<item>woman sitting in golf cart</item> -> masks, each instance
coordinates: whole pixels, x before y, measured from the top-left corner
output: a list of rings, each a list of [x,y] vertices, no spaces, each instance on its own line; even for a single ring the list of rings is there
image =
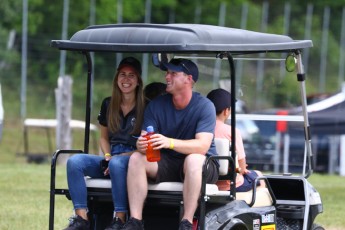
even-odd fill
[[[127,170],[129,158],[131,154],[136,148],[136,136],[140,135],[144,108],[145,104],[143,93],[143,83],[141,77],[141,65],[139,61],[132,57],[127,57],[122,60],[119,65],[112,84],[112,95],[103,100],[100,112],[98,116],[101,131],[100,144],[104,156],[100,156],[91,154],[77,154],[69,158],[67,165],[67,177],[69,190],[75,211],[75,216],[71,220],[67,230],[78,229],[89,229],[90,225],[87,214],[87,190],[84,177],[89,176],[93,178],[104,178],[110,176],[112,187],[112,195],[114,207],[114,219],[107,229],[120,229],[125,221],[126,215],[128,211],[127,184]],[[105,164],[104,171],[100,167],[102,160]],[[108,161],[109,167],[106,166]]]

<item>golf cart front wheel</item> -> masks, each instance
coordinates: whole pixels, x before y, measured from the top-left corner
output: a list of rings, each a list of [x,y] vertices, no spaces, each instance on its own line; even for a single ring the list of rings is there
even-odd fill
[[[248,230],[247,226],[245,224],[242,220],[235,218],[233,219],[232,219],[228,222],[225,227],[221,229],[237,230]]]

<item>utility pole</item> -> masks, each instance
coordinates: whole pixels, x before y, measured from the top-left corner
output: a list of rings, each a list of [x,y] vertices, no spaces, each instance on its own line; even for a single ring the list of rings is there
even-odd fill
[[[58,82],[58,87],[55,91],[56,103],[56,118],[57,122],[56,133],[56,141],[57,149],[70,149],[72,141],[70,124],[71,118],[72,96],[72,78],[65,75],[66,53],[64,49],[60,54],[60,66]],[[68,21],[69,7],[69,0],[64,0],[63,9],[62,35],[62,40],[66,40],[67,38]],[[59,157],[58,162],[60,164],[65,164],[69,156],[68,155],[64,155]]]
[[[68,20],[69,8],[69,0],[64,0],[63,9],[63,14],[62,31],[62,40],[68,39],[67,38]],[[65,74],[65,69],[66,55],[66,51],[64,50],[62,50],[60,54],[60,67],[59,76],[64,76]]]
[[[340,46],[340,51],[339,64],[338,79],[338,83],[341,87],[344,81],[345,70],[344,68],[345,56],[344,51],[345,53],[345,7],[343,7],[342,12],[342,18],[341,29]]]
[[[123,15],[122,17],[123,9],[123,4],[122,0],[117,0],[117,23],[121,23],[124,21],[122,21]],[[116,65],[117,67],[122,59],[122,53],[116,53]]]
[[[313,4],[309,3],[307,7],[306,19],[305,30],[304,38],[305,40],[309,40],[311,37],[312,20],[313,16]],[[305,49],[304,51],[303,60],[305,73],[308,73],[308,67],[309,53],[309,49]]]
[[[319,86],[319,92],[325,92],[325,80],[327,64],[328,41],[329,22],[330,14],[330,9],[329,7],[325,7],[324,10],[323,24],[322,37],[321,44],[320,67]]]
[[[219,87],[219,83],[221,67],[221,61],[220,59],[216,59],[214,64],[213,75],[213,88],[215,88]],[[225,2],[221,2],[219,9],[219,15],[218,22],[218,26],[224,26],[225,24],[226,8],[226,4]]]
[[[23,9],[22,30],[22,45],[21,66],[21,118],[24,122],[24,120],[26,116],[26,97],[27,77],[27,35],[28,15],[28,0],[23,0]]]
[[[147,83],[148,77],[148,64],[149,62],[148,53],[144,53],[142,59],[142,78],[144,83]],[[146,0],[145,3],[145,23],[150,23],[151,19],[151,0]]]

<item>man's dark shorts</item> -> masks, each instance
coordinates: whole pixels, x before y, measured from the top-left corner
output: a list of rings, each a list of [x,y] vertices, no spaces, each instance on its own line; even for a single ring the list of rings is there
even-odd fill
[[[185,156],[179,157],[173,155],[162,153],[161,155],[161,159],[158,163],[158,170],[156,179],[153,181],[154,183],[167,182],[183,182],[184,180],[183,166],[185,158]],[[207,168],[206,177],[206,183],[209,183],[214,184],[218,180],[219,174],[219,169],[217,165],[214,161],[208,161],[210,162]]]

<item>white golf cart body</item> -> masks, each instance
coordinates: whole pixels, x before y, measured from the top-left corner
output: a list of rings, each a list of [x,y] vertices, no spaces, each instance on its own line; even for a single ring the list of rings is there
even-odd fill
[[[309,130],[308,115],[305,109],[306,105],[305,80],[301,54],[301,50],[312,47],[312,42],[308,40],[296,41],[287,36],[277,35],[216,26],[195,24],[117,24],[109,25],[91,26],[75,33],[70,40],[53,40],[50,46],[63,50],[80,52],[86,57],[87,65],[87,83],[84,150],[57,150],[52,158],[51,179],[49,230],[54,228],[55,195],[65,195],[69,198],[68,189],[60,189],[55,187],[55,179],[56,161],[59,155],[65,153],[74,154],[89,153],[91,86],[92,61],[90,52],[134,53],[167,54],[191,56],[197,56],[227,59],[230,66],[231,91],[235,92],[236,81],[233,57],[237,55],[264,53],[293,53],[296,58],[298,70],[297,77],[300,84],[304,120],[306,151],[310,163],[312,158]],[[306,179],[313,172],[309,163],[305,176],[270,176],[258,178],[265,181],[268,189],[259,189],[255,187],[248,193],[236,193],[235,186],[231,186],[231,191],[219,191],[217,186],[204,183],[204,177],[201,192],[201,197],[196,215],[197,229],[284,229],[291,227],[295,229],[316,229],[314,222],[316,215],[322,212],[322,203],[319,195]],[[182,192],[183,184],[166,182],[154,185],[150,184],[144,211],[145,229],[177,229],[183,206]],[[102,229],[111,216],[112,211],[111,192],[110,180],[86,178],[88,189],[88,199],[93,229]],[[234,159],[236,159],[234,144],[229,148],[229,142],[217,139],[216,144],[217,150],[221,164],[220,174],[222,179],[234,181],[236,177]],[[234,133],[236,115],[233,109],[231,115],[232,133]],[[235,96],[231,96],[231,107],[235,109]],[[235,134],[230,143],[235,143]]]

